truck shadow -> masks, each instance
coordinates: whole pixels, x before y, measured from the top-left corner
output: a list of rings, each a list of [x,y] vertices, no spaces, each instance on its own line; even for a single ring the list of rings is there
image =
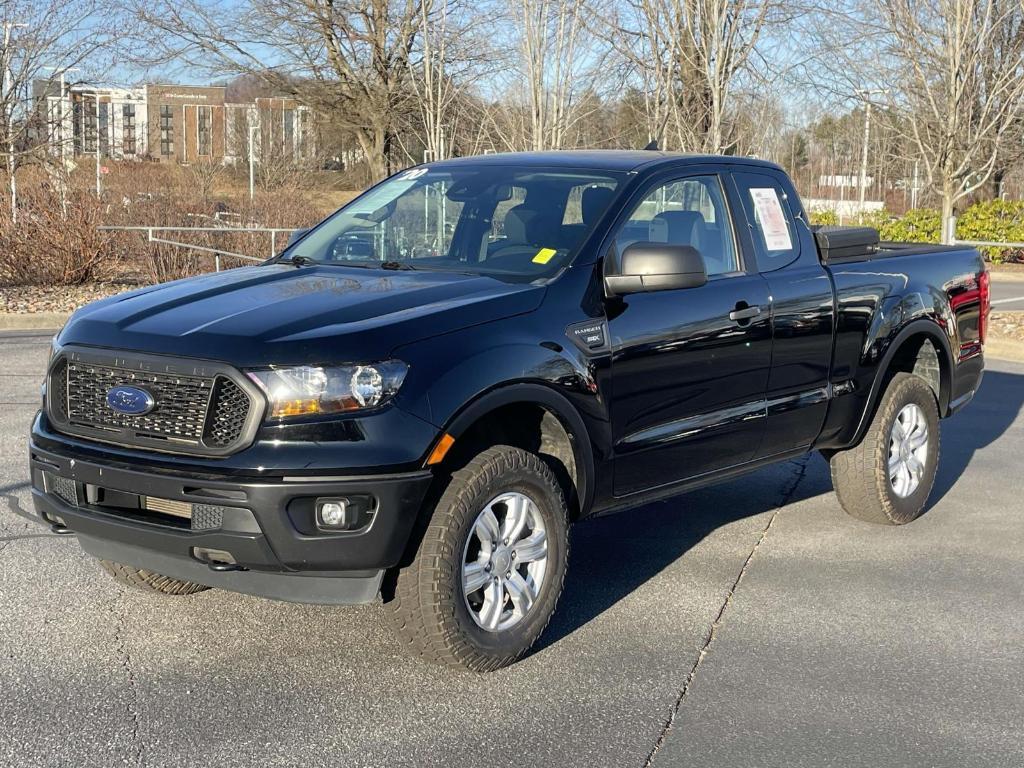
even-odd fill
[[[817,453],[811,457],[760,470],[742,478],[632,510],[585,521],[573,528],[568,576],[560,606],[534,652],[558,642],[596,618],[677,561],[716,529],[772,510],[778,507],[832,492],[827,464]],[[1024,376],[989,370],[975,399],[962,413],[942,423],[942,450],[939,471],[928,508],[934,506],[953,488],[979,450],[994,443],[1014,424],[1024,404]],[[699,569],[703,558],[738,557],[737,569],[746,552],[719,550],[696,556],[694,564]],[[784,493],[793,486],[799,465],[804,464],[804,475],[788,497]],[[750,538],[760,531],[751,530]]]
[[[831,492],[826,463],[819,457],[813,456],[760,470],[739,479],[631,510],[584,521],[571,529],[570,562],[565,589],[556,613],[538,645],[545,648],[582,627],[676,562],[716,529],[777,509],[780,502],[791,503]],[[694,570],[694,580],[711,579],[701,561],[729,557],[738,570],[767,520],[750,524],[741,544],[716,545],[679,566]]]
[[[951,490],[967,468],[977,451],[997,441],[1016,420],[1024,403],[1024,375],[989,369],[985,374],[980,388],[974,399],[961,413],[941,423],[941,455],[935,486],[930,496],[929,507],[933,506]]]

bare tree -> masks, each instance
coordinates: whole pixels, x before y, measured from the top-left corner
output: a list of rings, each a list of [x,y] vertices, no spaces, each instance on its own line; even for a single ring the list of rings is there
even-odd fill
[[[644,93],[647,122],[650,136],[663,138],[675,148],[715,153],[733,150],[737,140],[735,125],[730,116],[731,99],[741,75],[752,73],[752,58],[766,28],[782,19],[781,4],[775,0],[626,0],[619,9],[608,38],[631,67],[633,76]]]
[[[45,157],[43,144],[49,144],[49,150],[58,149],[51,140],[55,123],[65,120],[63,93],[56,114],[46,109],[46,96],[56,95],[65,73],[72,69],[85,70],[87,61],[93,67],[104,67],[101,52],[113,43],[113,33],[102,30],[118,28],[102,0],[0,0],[0,72],[3,76],[0,91],[0,143],[5,154],[9,202],[13,222],[17,223],[17,170],[30,156]],[[102,17],[104,25],[96,24]]]
[[[585,23],[588,10],[584,0],[505,0],[503,26],[509,33],[500,36],[500,45],[508,52],[505,70],[492,87],[503,97],[489,101],[484,110],[484,117],[491,131],[493,144],[509,150],[565,149],[578,124],[591,116],[597,101],[582,96],[591,94],[602,84],[598,78],[602,63],[601,52],[594,48],[595,39]]]
[[[409,77],[411,57],[424,13],[432,16],[434,0],[281,0],[272,4],[252,0],[212,4],[203,0],[137,0],[132,8],[152,32],[151,41],[164,59],[184,60],[201,70],[213,74],[247,74],[260,78],[280,94],[293,96],[351,135],[361,151],[373,179],[378,179],[390,174],[399,117],[412,109]]]
[[[481,9],[471,8],[458,0],[419,0],[418,64],[410,67],[410,79],[421,123],[423,144],[430,158],[436,160],[452,156],[467,105],[467,91],[486,69],[483,65],[490,51],[475,28],[486,15]]]
[[[576,66],[583,26],[581,22],[582,0],[516,0],[514,7],[521,10],[520,47],[528,86],[530,111],[529,132],[530,148],[536,150],[562,147],[567,129],[580,72]]]
[[[226,169],[223,163],[211,158],[200,158],[197,162],[191,163],[188,167],[189,174],[200,194],[204,204],[209,202],[210,196],[217,181],[224,173]]]
[[[889,80],[901,87],[893,90],[894,102],[904,117],[903,125],[920,158],[927,181],[940,194],[943,222],[951,220],[957,203],[990,181],[1006,137],[1016,128],[1024,113],[1024,36],[1021,0],[877,0],[887,43],[883,49],[887,60],[893,62]]]

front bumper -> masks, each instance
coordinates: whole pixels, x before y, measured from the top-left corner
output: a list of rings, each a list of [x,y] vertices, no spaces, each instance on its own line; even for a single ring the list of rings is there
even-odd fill
[[[49,446],[44,448],[31,443],[32,493],[37,521],[78,535],[83,549],[96,556],[211,586],[299,602],[346,603],[371,601],[376,597],[384,570],[400,562],[433,475],[428,471],[389,475],[274,478],[251,479],[168,473],[80,459]],[[366,521],[357,530],[338,532],[318,531],[314,518],[314,500],[319,497],[343,497],[368,501]],[[147,498],[217,513],[198,530],[195,522],[152,511]],[[211,560],[205,550],[230,553],[234,563]]]

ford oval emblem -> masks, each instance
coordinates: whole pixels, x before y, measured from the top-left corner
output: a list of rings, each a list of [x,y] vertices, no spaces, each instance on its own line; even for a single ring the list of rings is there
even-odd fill
[[[134,416],[148,414],[155,406],[155,400],[149,392],[139,387],[123,385],[111,388],[107,393],[106,398],[107,405],[113,410],[121,414]]]

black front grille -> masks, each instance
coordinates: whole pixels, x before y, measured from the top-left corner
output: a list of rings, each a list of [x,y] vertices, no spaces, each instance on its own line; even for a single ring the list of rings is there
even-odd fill
[[[252,433],[255,404],[249,393],[233,379],[215,369],[208,375],[184,375],[103,364],[77,355],[58,359],[51,370],[48,399],[51,417],[61,431],[130,446],[149,447],[171,452],[207,454],[223,454],[242,447],[243,439]],[[155,404],[150,412],[139,415],[121,414],[108,405],[107,396],[110,389],[122,385],[136,387],[149,392]]]
[[[76,481],[51,473],[47,472],[44,475],[44,483],[46,491],[57,496],[72,506],[78,506],[79,501]]]
[[[128,429],[138,434],[178,440],[198,444],[202,436],[213,383],[207,379],[128,372],[114,368],[71,362],[67,369],[67,418],[70,423],[117,431]],[[107,405],[107,392],[117,385],[130,385],[144,389],[152,395],[157,404],[153,411],[144,415],[135,416],[118,413]]]
[[[192,505],[192,509],[191,526],[192,530],[207,530],[220,528],[222,526],[224,513],[224,507],[217,505],[203,504],[197,503]]]
[[[215,382],[206,428],[206,444],[221,447],[230,445],[238,440],[244,429],[249,410],[249,397],[234,381],[223,377],[218,377]]]

